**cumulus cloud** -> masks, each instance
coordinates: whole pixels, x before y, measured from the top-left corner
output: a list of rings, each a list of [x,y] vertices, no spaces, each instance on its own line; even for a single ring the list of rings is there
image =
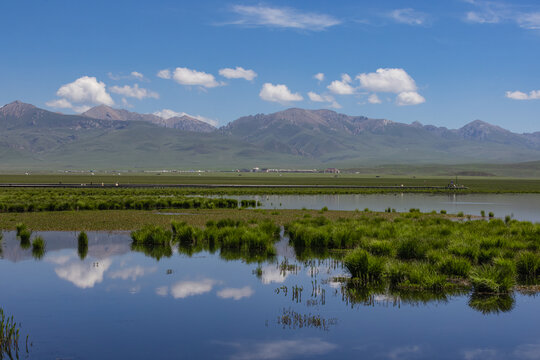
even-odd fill
[[[406,8],[402,9],[396,9],[389,13],[389,17],[396,22],[404,24],[413,25],[425,25],[429,18],[427,14],[420,12],[410,8]]]
[[[261,26],[283,28],[292,28],[313,31],[321,31],[341,23],[341,21],[329,15],[310,12],[303,12],[299,10],[288,7],[273,7],[261,5],[236,5],[232,7],[232,11],[239,15],[240,18],[227,24],[250,26]]]
[[[136,98],[140,100],[146,98],[153,98],[158,99],[160,95],[156,92],[142,88],[139,88],[138,84],[136,84],[132,87],[126,85],[122,87],[118,86],[112,86],[110,89],[111,92],[122,95],[127,97],[131,97]]]
[[[261,360],[284,359],[296,358],[300,356],[309,357],[324,355],[337,348],[335,344],[323,340],[319,338],[307,338],[296,340],[282,340],[258,342],[250,344],[231,344],[239,349],[238,353],[232,355],[231,359],[236,360]]]
[[[171,77],[178,83],[183,85],[202,86],[200,87],[211,88],[216,87],[222,85],[222,84],[216,81],[215,77],[211,74],[183,67],[177,67]]]
[[[73,106],[68,100],[64,99],[55,99],[57,100],[53,100],[46,102],[46,105],[50,107],[57,108],[72,108]]]
[[[320,82],[324,81],[325,75],[324,73],[318,73],[313,76],[313,77],[319,81]]]
[[[250,81],[257,77],[257,73],[251,69],[247,70],[241,67],[236,67],[235,69],[229,68],[224,68],[219,70],[219,74],[224,77],[230,79],[244,79]]]
[[[507,91],[505,95],[508,98],[515,100],[531,100],[540,99],[540,90],[534,90],[529,92],[529,94],[519,91]]]
[[[340,80],[336,80],[332,81],[330,85],[326,87],[333,93],[341,95],[350,95],[355,93],[355,91],[354,87],[350,84],[352,81],[351,77],[347,74],[342,74],[341,81]]]
[[[403,92],[399,93],[396,99],[398,105],[403,106],[413,105],[417,105],[425,102],[425,98],[416,92],[412,91],[407,91],[409,92]]]
[[[176,299],[190,297],[188,296],[200,295],[211,291],[213,287],[217,282],[216,280],[206,278],[199,281],[187,281],[179,282],[173,285],[170,290],[171,295]]]
[[[57,276],[72,283],[79,288],[91,288],[103,281],[104,274],[109,268],[112,262],[110,259],[105,259],[100,261],[97,266],[94,264],[77,262],[61,267],[55,269]]]
[[[478,348],[474,349],[470,349],[463,351],[463,358],[466,360],[484,360],[495,359],[497,358],[499,354],[498,354],[497,350],[488,348]]]
[[[377,95],[378,94],[371,94],[368,98],[368,102],[372,104],[378,104],[382,103],[382,102]]]
[[[171,79],[172,75],[171,76],[171,71],[168,69],[164,69],[159,71],[158,70],[157,77],[164,79]]]
[[[356,78],[360,81],[361,87],[369,91],[376,92],[388,92],[397,93],[409,91],[416,91],[417,89],[414,79],[408,75],[404,69],[398,68],[380,68],[375,71],[377,72],[359,74]]]
[[[191,115],[187,113],[183,112],[177,112],[170,109],[163,109],[155,112],[152,114],[160,117],[164,119],[168,119],[174,117],[178,117],[187,116],[207,123],[213,126],[217,126],[219,121],[199,115]]]
[[[227,288],[223,289],[218,292],[217,291],[217,296],[224,299],[230,299],[239,300],[243,298],[251,297],[253,295],[254,291],[251,287],[247,286],[240,288]]]
[[[259,96],[264,100],[272,102],[285,103],[289,102],[300,101],[304,98],[298,93],[292,93],[286,85],[280,84],[274,85],[270,83],[265,83],[260,91]]]
[[[110,106],[114,105],[114,102],[108,92],[107,93],[105,83],[98,81],[95,77],[83,76],[73,82],[61,86],[56,93],[59,97],[71,102],[71,103],[94,104],[98,105],[102,104]]]
[[[330,96],[331,95],[319,94],[310,91],[308,94],[309,99],[314,102],[323,102],[330,103],[330,106],[334,108],[341,108],[341,105],[335,101],[334,97]]]
[[[136,78],[140,79],[144,79],[144,75],[141,73],[136,71],[132,71],[130,75]]]
[[[139,266],[134,266],[136,267],[131,267],[118,270],[109,274],[109,277],[113,279],[119,279],[126,280],[131,278],[132,281],[135,281],[139,277],[143,276],[147,274],[155,272],[157,268],[154,267],[150,268],[146,268]]]

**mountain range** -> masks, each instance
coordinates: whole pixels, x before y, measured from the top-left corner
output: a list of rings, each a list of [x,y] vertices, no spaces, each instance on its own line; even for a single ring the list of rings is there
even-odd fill
[[[160,169],[164,168],[187,169],[228,169],[256,167],[291,168],[357,167],[390,164],[406,165],[433,164],[500,163],[534,161],[540,160],[540,132],[518,134],[480,120],[473,121],[457,130],[417,123],[408,124],[382,119],[374,119],[363,116],[351,116],[328,110],[310,110],[294,108],[270,114],[259,114],[242,117],[219,128],[187,115],[165,119],[153,114],[142,114],[100,105],[78,115],[66,115],[41,109],[29,104],[15,101],[0,108],[0,171],[31,169],[47,170],[68,169]]]

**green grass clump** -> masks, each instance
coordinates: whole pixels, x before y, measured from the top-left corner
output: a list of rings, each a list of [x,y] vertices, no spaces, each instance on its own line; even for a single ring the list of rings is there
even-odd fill
[[[529,251],[520,254],[517,259],[516,264],[516,271],[520,280],[524,282],[535,282],[540,274],[540,257],[539,255]]]
[[[449,257],[439,262],[439,269],[441,273],[446,275],[467,278],[471,269],[471,264],[469,260],[463,258]]]
[[[471,280],[473,289],[476,293],[508,293],[515,284],[515,272],[514,265],[511,261],[504,259],[496,259],[493,265],[484,265],[474,271],[471,276]]]
[[[44,239],[40,236],[36,236],[32,242],[32,253],[33,257],[37,259],[41,259],[44,256],[45,252],[46,243]]]
[[[421,260],[425,258],[427,250],[427,246],[420,240],[416,238],[411,238],[407,239],[404,239],[398,242],[397,249],[397,258],[404,260]]]
[[[134,244],[160,245],[164,245],[168,244],[171,240],[172,235],[171,231],[166,230],[159,226],[149,224],[144,226],[140,229],[132,232],[131,235]]]
[[[363,249],[357,248],[349,253],[343,260],[344,265],[350,273],[353,278],[358,278],[366,282],[379,280],[383,275],[385,268],[385,259],[373,256]]]
[[[22,232],[27,229],[27,226],[23,223],[17,223],[16,226],[16,235],[19,236],[20,236],[21,232]]]

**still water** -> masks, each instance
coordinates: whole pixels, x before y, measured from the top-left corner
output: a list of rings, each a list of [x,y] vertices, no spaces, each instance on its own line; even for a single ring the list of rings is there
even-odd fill
[[[270,209],[300,209],[304,208],[311,209],[320,209],[325,206],[330,210],[346,210],[351,211],[357,209],[362,210],[366,208],[375,211],[383,211],[389,207],[399,212],[405,212],[412,208],[417,208],[424,212],[445,210],[449,213],[457,213],[462,211],[466,214],[479,215],[482,210],[487,214],[492,211],[496,217],[503,217],[511,215],[516,219],[536,222],[540,222],[540,194],[469,194],[465,195],[453,194],[429,194],[396,193],[392,194],[357,194],[335,195],[275,195],[253,196],[224,196],[228,198],[243,199],[254,199],[261,202],[261,208]]]
[[[219,255],[205,252],[188,256],[175,251],[172,256],[158,260],[130,250],[131,241],[128,233],[89,232],[88,256],[82,261],[77,254],[76,232],[39,232],[47,242],[46,253],[40,260],[33,259],[31,250],[22,250],[13,232],[5,232],[0,263],[0,306],[22,324],[22,336],[28,334],[32,343],[28,357],[41,359],[276,359],[540,359],[540,298],[515,293],[494,307],[472,306],[470,294],[452,295],[418,299],[381,292],[353,298],[333,277],[346,274],[340,263],[331,259],[298,261],[284,238],[278,245],[278,258],[260,264],[223,260]]]

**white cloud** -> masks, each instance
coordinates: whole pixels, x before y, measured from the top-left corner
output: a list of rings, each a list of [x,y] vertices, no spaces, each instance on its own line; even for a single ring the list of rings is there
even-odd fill
[[[298,93],[293,93],[289,90],[287,86],[282,84],[274,85],[270,83],[265,83],[260,91],[259,96],[264,100],[272,102],[284,103],[303,100],[303,97]]]
[[[409,92],[403,92],[399,93],[396,99],[398,105],[403,106],[413,105],[417,105],[425,102],[425,98],[416,92],[412,91],[407,91]]]
[[[531,11],[523,12],[518,6],[514,5],[510,2],[475,0],[468,1],[476,9],[466,13],[464,19],[467,22],[481,24],[492,24],[508,22],[513,23],[524,29],[535,30],[540,29],[540,11]]]
[[[190,69],[182,67],[179,67],[174,70],[172,77],[177,83],[184,85],[203,86],[201,87],[211,88],[223,85],[216,81],[214,76],[211,74]]]
[[[330,106],[334,108],[341,108],[341,105],[335,101],[334,97],[333,97],[329,95],[322,94],[318,94],[310,91],[308,94],[309,99],[314,102],[325,102],[330,103]]]
[[[539,30],[540,28],[540,12],[535,12],[533,13],[529,13],[521,14],[517,16],[517,21],[520,27],[522,28],[534,30]]]
[[[58,100],[53,100],[46,102],[46,105],[53,108],[72,108],[73,106],[68,100],[64,99],[56,99]]]
[[[369,91],[376,92],[386,92],[399,93],[403,92],[416,91],[417,89],[414,79],[408,75],[404,69],[398,68],[380,68],[372,73],[364,73],[360,74],[356,77],[360,82],[361,87]]]
[[[45,258],[45,260],[54,264],[59,265],[63,265],[70,261],[73,257],[70,255],[49,255],[47,254]]]
[[[354,87],[350,85],[351,81],[352,81],[351,77],[347,74],[342,74],[341,81],[337,80],[332,81],[330,85],[326,87],[332,92],[336,94],[343,95],[350,95],[355,93],[355,91]]]
[[[415,345],[413,346],[408,346],[396,348],[392,350],[388,353],[388,358],[391,359],[401,359],[410,357],[412,355],[417,354],[421,352],[421,348],[419,346]]]
[[[159,71],[158,70],[157,77],[164,79],[171,79],[171,71],[168,69],[164,69]]]
[[[425,25],[429,18],[427,14],[420,12],[410,8],[406,8],[402,9],[397,9],[390,12],[389,16],[395,21],[399,23],[411,25]]]
[[[163,286],[161,287],[157,287],[155,291],[157,295],[162,296],[167,296],[168,294],[168,288],[167,286]]]
[[[219,121],[199,115],[191,115],[187,113],[183,112],[178,112],[168,109],[163,109],[155,112],[152,114],[160,117],[164,119],[168,119],[173,117],[177,117],[188,116],[207,123],[213,126],[217,126]]]
[[[327,342],[318,338],[306,338],[299,340],[286,340],[268,341],[251,344],[233,344],[239,348],[240,352],[232,355],[230,359],[237,360],[261,360],[286,359],[295,358],[301,356],[308,358],[319,355],[323,355],[337,348],[335,344]]]
[[[531,100],[540,99],[540,90],[536,90],[535,92],[534,90],[529,92],[529,94],[519,91],[507,91],[505,96],[508,98],[516,100]]]
[[[246,297],[250,297],[254,294],[254,290],[250,287],[248,286],[244,286],[246,287],[238,288],[227,288],[223,289],[218,292],[217,291],[217,296],[224,299],[229,299],[231,298],[235,300],[239,300]]]
[[[219,74],[224,77],[230,79],[238,79],[242,78],[246,80],[250,81],[257,77],[257,73],[251,69],[247,70],[241,67],[236,67],[235,69],[229,68],[224,68],[219,70]]]
[[[143,74],[136,71],[132,71],[130,75],[138,79],[144,79],[144,75]]]
[[[45,103],[48,107],[57,108],[68,108],[73,110],[78,113],[82,113],[90,109],[91,107],[87,105],[74,105],[65,99],[59,99],[55,100],[49,101]]]
[[[102,104],[110,106],[115,105],[109,93],[107,93],[105,83],[99,81],[94,77],[83,76],[71,83],[66,84],[60,87],[56,93],[61,99],[48,102],[47,105],[54,107],[72,108],[76,111],[89,108],[89,104],[97,105]],[[79,103],[76,105],[72,104],[74,103]]]
[[[62,279],[69,281],[79,288],[91,288],[103,281],[104,274],[108,269],[112,262],[109,258],[99,261],[98,265],[88,263],[81,263],[79,262],[55,269],[56,274]]]
[[[465,350],[463,353],[463,358],[466,360],[484,360],[495,359],[498,357],[498,353],[495,349],[483,348],[479,348],[475,349]]]
[[[133,282],[139,277],[143,276],[147,274],[155,272],[157,268],[154,267],[150,268],[146,268],[139,266],[134,266],[136,267],[131,267],[118,270],[109,274],[109,277],[113,279],[119,279],[126,280],[130,278]]]
[[[179,282],[172,286],[170,290],[171,295],[176,299],[189,297],[190,296],[199,295],[212,291],[213,286],[218,282],[212,279],[203,279],[200,281],[189,281]]]
[[[114,74],[111,72],[110,72],[107,74],[109,78],[116,81],[119,80],[128,79],[145,80],[145,78],[143,74],[139,72],[135,71],[133,71],[128,75]]]
[[[513,354],[518,359],[535,360],[539,360],[540,358],[540,344],[524,344],[517,346]]]
[[[368,98],[368,102],[372,104],[378,104],[382,103],[382,102],[377,95],[378,94],[371,94]]]
[[[122,87],[118,86],[112,86],[110,89],[111,92],[122,95],[127,97],[131,97],[136,98],[140,100],[146,98],[152,98],[159,99],[159,94],[155,92],[143,88],[139,88],[138,84],[136,84],[132,87],[126,85]]]
[[[324,81],[325,75],[324,73],[318,73],[313,76],[313,77],[319,81],[320,82]]]
[[[261,5],[247,6],[249,5],[234,5],[232,11],[240,15],[240,19],[228,24],[251,26],[263,26],[283,28],[291,28],[315,31],[321,31],[341,23],[341,21],[329,15],[316,13],[304,12],[288,7],[272,7]]]
[[[263,284],[278,283],[283,283],[287,277],[289,272],[285,271],[281,271],[279,267],[269,265],[262,268],[262,273],[261,280]]]

